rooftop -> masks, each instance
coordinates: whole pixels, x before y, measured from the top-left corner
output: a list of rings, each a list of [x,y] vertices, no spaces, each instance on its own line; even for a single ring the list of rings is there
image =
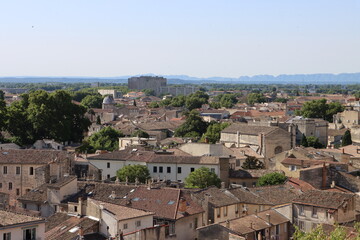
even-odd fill
[[[59,162],[66,159],[70,156],[67,152],[63,151],[51,150],[45,150],[23,149],[7,149],[9,150],[4,150],[0,151],[0,163],[13,164],[46,164],[52,162]]]
[[[8,211],[0,210],[0,227],[4,227],[8,226],[13,225],[30,222],[39,221],[43,220],[42,218],[31,216],[26,215]]]
[[[297,203],[307,205],[322,207],[326,208],[337,209],[345,203],[345,201],[349,200],[355,196],[355,194],[345,193],[333,191],[311,190],[304,193],[293,200],[293,203]]]

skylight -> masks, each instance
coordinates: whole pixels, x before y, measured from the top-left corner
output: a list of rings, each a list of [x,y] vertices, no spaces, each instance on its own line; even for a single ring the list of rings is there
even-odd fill
[[[171,200],[166,204],[171,205],[175,203],[176,202]]]

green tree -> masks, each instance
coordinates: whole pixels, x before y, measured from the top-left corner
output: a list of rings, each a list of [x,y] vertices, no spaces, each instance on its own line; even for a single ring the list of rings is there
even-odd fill
[[[101,119],[99,115],[98,115],[96,120],[96,124],[101,125]]]
[[[348,237],[344,227],[342,226],[336,225],[334,229],[334,230],[329,233],[325,233],[321,224],[318,224],[316,228],[314,228],[309,232],[302,232],[296,225],[295,227],[295,231],[293,235],[293,239],[296,240],[341,240],[360,239],[359,232],[356,228],[356,232],[352,232],[352,236]]]
[[[118,149],[119,142],[119,138],[124,136],[121,132],[110,127],[105,127],[98,132],[90,136],[88,140],[90,146],[95,150],[104,150],[113,151],[117,149]]]
[[[186,102],[186,97],[182,95],[180,95],[171,99],[171,104],[169,104],[173,107],[184,107]]]
[[[143,165],[127,165],[118,170],[116,174],[120,181],[124,182],[126,181],[134,183],[137,178],[139,182],[142,183],[146,183],[147,180],[150,179],[150,174],[148,169],[147,166]]]
[[[211,104],[214,106],[220,106],[223,107],[228,108],[232,108],[238,101],[235,95],[236,94],[222,94],[217,96],[216,96]],[[218,108],[220,107],[216,107]],[[216,104],[217,103],[219,104]]]
[[[143,89],[142,92],[144,92],[146,96],[155,96],[155,91],[152,89]]]
[[[148,105],[149,108],[159,108],[159,104],[156,102],[150,102]]]
[[[317,148],[322,148],[324,147],[323,144],[320,143],[318,138],[313,136],[308,136],[310,137],[307,137],[308,146],[310,147]]]
[[[6,104],[4,98],[5,100],[5,95],[3,91],[1,89],[0,91],[0,142],[2,142],[4,141],[3,137],[1,133],[1,131],[5,130],[7,117],[7,111]]]
[[[148,138],[150,137],[148,133],[144,131],[140,130],[136,130],[138,131],[133,132],[131,136],[134,137],[144,138]]]
[[[199,138],[206,132],[208,124],[204,122],[200,115],[198,111],[194,110],[192,110],[187,116],[186,121],[175,130],[175,136],[180,137],[194,137]]]
[[[266,100],[263,94],[259,93],[251,93],[247,96],[247,100],[250,105],[253,105],[255,103],[259,103],[266,102]]]
[[[103,97],[99,94],[95,94],[97,95],[88,95],[81,100],[81,104],[86,107],[89,108],[101,108],[102,106]]]
[[[210,171],[209,168],[205,167],[201,167],[190,173],[186,179],[185,177],[185,187],[190,188],[205,188],[211,186],[215,186],[220,187],[221,183],[221,181],[217,175],[213,172]]]
[[[43,90],[39,90],[22,95],[22,100],[13,103],[8,109],[7,113],[6,130],[13,136],[13,140],[19,144],[30,144],[39,139],[54,139],[61,142],[69,141],[82,142],[83,134],[87,130],[91,123],[85,116],[86,108],[73,103],[70,95],[67,91],[60,90],[50,93]]]
[[[341,145],[344,146],[351,145],[352,143],[352,139],[350,130],[346,130],[342,138],[342,142]]]
[[[242,168],[245,169],[263,169],[265,167],[263,162],[259,161],[260,160],[253,156],[247,156],[247,157],[242,165]]]
[[[221,131],[230,125],[230,123],[211,123],[207,128],[207,129],[205,133],[202,138],[202,143],[203,141],[204,143],[206,138],[209,142],[209,143],[213,143],[213,144],[219,141],[220,139],[220,137]]]
[[[302,133],[301,146],[308,147],[309,145],[307,139],[307,137],[303,134]]]
[[[287,177],[282,174],[277,172],[272,173],[266,174],[259,178],[257,184],[257,186],[261,186],[274,185],[282,184],[286,181]]]
[[[333,115],[344,110],[344,108],[339,102],[327,104],[325,99],[321,99],[319,100],[315,100],[307,102],[304,103],[301,110],[296,112],[297,115],[299,115],[303,116],[307,118],[321,118],[330,122],[334,121],[333,120]]]
[[[204,104],[207,104],[208,102],[209,96],[205,93],[201,91],[196,91],[198,92],[189,95],[186,99],[185,105],[188,110],[190,111],[194,109],[199,108]]]

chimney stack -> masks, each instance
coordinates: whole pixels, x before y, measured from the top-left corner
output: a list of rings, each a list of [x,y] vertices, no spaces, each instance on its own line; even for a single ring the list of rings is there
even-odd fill
[[[322,174],[322,189],[325,189],[326,187],[327,172],[326,165],[327,164],[323,163]]]
[[[110,198],[115,199],[116,198],[116,194],[115,191],[112,191],[110,197]]]
[[[178,211],[183,214],[186,212],[187,204],[186,200],[182,197],[181,197],[179,201]]]
[[[226,228],[230,229],[228,228],[230,228],[230,224],[229,220],[226,220]]]
[[[225,182],[221,182],[221,189],[225,189]]]
[[[269,224],[271,224],[270,219],[270,214],[266,214],[267,220]]]
[[[83,203],[82,199],[83,201],[82,197],[79,197],[78,200],[78,213],[81,217],[82,215],[82,208]]]
[[[78,232],[79,239],[82,240],[84,239],[84,233],[83,228],[84,227],[80,226]]]

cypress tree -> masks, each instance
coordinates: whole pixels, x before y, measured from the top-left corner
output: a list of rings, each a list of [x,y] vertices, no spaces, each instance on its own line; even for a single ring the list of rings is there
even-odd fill
[[[302,133],[301,145],[305,147],[306,147],[310,146],[308,144],[307,137],[303,134]]]
[[[347,129],[342,138],[342,146],[352,145],[350,144],[352,144],[352,140],[350,131],[348,130]]]

